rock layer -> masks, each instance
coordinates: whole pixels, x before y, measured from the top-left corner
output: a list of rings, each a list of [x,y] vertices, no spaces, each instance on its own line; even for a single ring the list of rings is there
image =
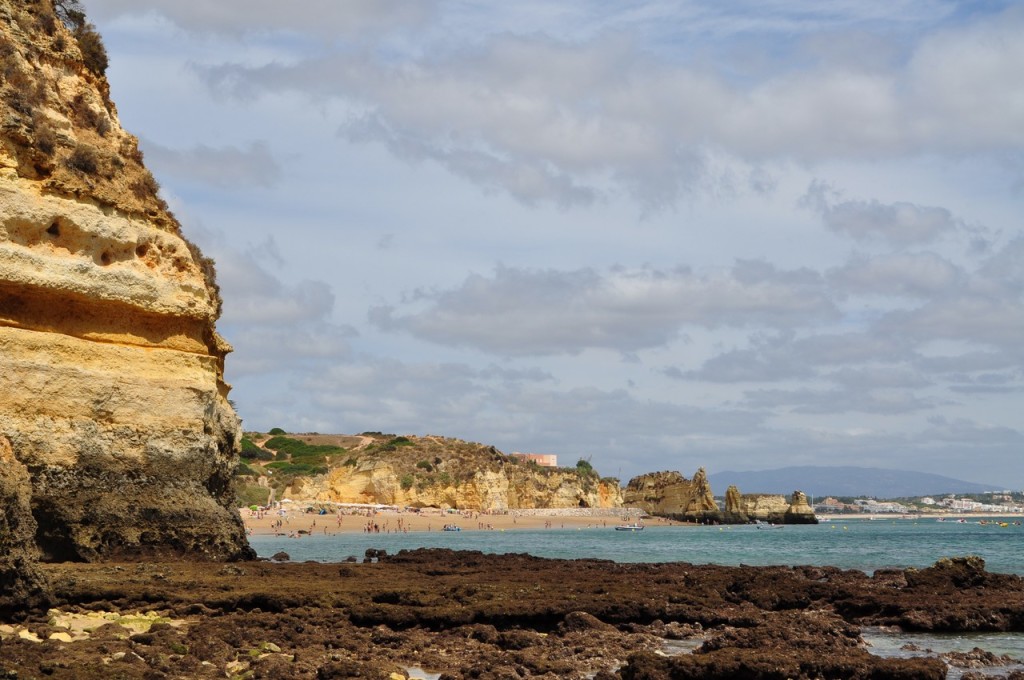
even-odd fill
[[[20,486],[14,502],[30,507],[37,527],[25,554],[38,550],[46,560],[87,560],[147,556],[226,559],[252,556],[240,520],[229,508],[240,423],[228,402],[222,362],[230,347],[214,332],[220,304],[211,264],[181,234],[179,226],[156,194],[156,184],[142,164],[135,139],[121,128],[104,78],[86,67],[74,37],[56,19],[50,1],[18,2],[0,0],[0,55],[4,68],[0,89],[0,373],[5,379],[0,399],[0,438],[10,442],[10,457],[25,470],[28,484]]]
[[[795,490],[789,499],[782,495],[768,494],[741,494],[736,486],[730,486],[725,495],[726,504],[724,516],[728,522],[744,523],[758,521],[780,524],[816,524],[817,520],[805,494]]]
[[[350,449],[351,464],[334,465],[323,475],[295,479],[285,491],[285,496],[294,500],[465,509],[500,512],[519,509],[546,508],[616,508],[622,506],[622,491],[616,478],[601,478],[593,469],[565,468],[547,468],[515,459],[490,446],[434,436],[420,437],[409,435],[395,440],[404,442],[402,446],[363,446]]]
[[[688,480],[678,472],[670,471],[651,473],[632,478],[627,485],[624,494],[624,504],[628,507],[638,507],[652,514],[690,521],[719,521],[721,517],[703,467],[699,468],[692,480]]]

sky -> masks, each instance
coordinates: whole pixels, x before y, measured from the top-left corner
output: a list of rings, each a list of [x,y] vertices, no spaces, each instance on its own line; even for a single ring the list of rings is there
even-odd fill
[[[883,0],[583,0],[495,2],[464,0],[84,0],[110,52],[110,86],[124,127],[139,137],[145,158],[188,237],[216,260],[225,306],[219,329],[235,348],[226,365],[232,397],[248,431],[435,434],[493,445],[505,452],[556,453],[564,466],[587,458],[601,474],[623,479],[654,470],[722,472],[804,465],[850,465],[924,471],[1007,488],[1024,489],[1024,4],[1009,1]]]

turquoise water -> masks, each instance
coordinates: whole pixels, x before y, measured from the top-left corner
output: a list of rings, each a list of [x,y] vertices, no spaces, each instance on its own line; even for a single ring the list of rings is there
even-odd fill
[[[406,534],[316,534],[295,539],[275,536],[251,536],[250,543],[261,557],[269,557],[279,551],[287,552],[293,561],[340,561],[351,555],[361,559],[368,548],[386,549],[391,554],[403,549],[434,547],[480,551],[488,553],[523,553],[552,558],[596,558],[624,562],[687,562],[697,564],[746,565],[818,565],[862,570],[869,573],[881,568],[927,567],[942,557],[977,555],[985,559],[988,571],[1024,575],[1024,527],[1011,524],[1007,527],[928,520],[833,521],[816,525],[791,525],[777,530],[759,530],[753,526],[696,527],[678,526],[650,526],[643,532],[616,532],[610,528],[451,532],[414,532]]]

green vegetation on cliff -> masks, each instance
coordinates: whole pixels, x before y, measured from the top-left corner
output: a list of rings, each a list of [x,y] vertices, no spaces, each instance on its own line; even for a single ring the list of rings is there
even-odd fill
[[[246,433],[242,440],[243,467],[239,469],[240,499],[253,497],[252,487],[257,487],[259,477],[265,477],[259,488],[273,488],[277,498],[340,467],[368,470],[382,464],[393,471],[395,484],[405,492],[442,488],[459,489],[468,482],[488,473],[503,473],[507,476],[543,479],[558,475],[576,480],[575,484],[586,493],[595,493],[601,483],[618,486],[618,479],[600,477],[588,460],[582,459],[573,467],[551,468],[505,454],[492,446],[432,435],[420,437],[395,435],[378,432],[364,432],[358,435],[284,434],[278,427],[270,433]]]

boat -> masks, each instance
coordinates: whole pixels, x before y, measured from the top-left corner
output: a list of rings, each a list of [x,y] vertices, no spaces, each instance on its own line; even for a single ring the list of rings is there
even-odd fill
[[[449,531],[460,532],[462,527],[452,524],[447,524],[443,526],[443,531]]]
[[[642,531],[645,527],[641,524],[637,523],[632,523],[619,525],[615,527],[615,531],[630,531],[628,532]]]
[[[761,530],[776,529],[781,529],[785,526],[781,524],[775,524],[766,522],[759,520],[755,520],[755,524],[757,529]]]

